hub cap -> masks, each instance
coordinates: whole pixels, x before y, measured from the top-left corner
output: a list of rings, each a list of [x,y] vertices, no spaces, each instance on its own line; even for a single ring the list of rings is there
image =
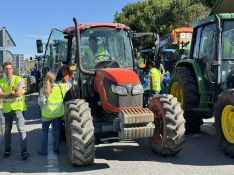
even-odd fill
[[[221,122],[223,133],[228,142],[233,143],[234,143],[234,106],[232,105],[227,105],[223,110],[221,120]]]
[[[184,98],[182,89],[179,83],[178,82],[174,82],[171,87],[170,91],[170,95],[171,93],[174,97],[178,98],[177,99],[181,104],[182,109],[184,109]]]

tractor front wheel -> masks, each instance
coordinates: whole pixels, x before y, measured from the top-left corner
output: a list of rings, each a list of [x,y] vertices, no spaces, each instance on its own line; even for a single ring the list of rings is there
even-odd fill
[[[221,94],[219,96],[215,105],[214,109],[214,113],[216,130],[216,134],[219,146],[221,147],[227,156],[234,157],[234,89],[231,90],[225,91]]]
[[[72,165],[85,165],[90,164],[94,162],[95,152],[95,146],[94,131],[93,122],[90,109],[88,103],[83,100],[79,99],[75,99],[77,100],[73,100],[66,102],[65,109],[65,124],[66,138],[68,147],[69,157],[71,161]]]
[[[184,141],[185,125],[184,127],[185,121],[183,115],[183,111],[181,108],[180,104],[177,100],[176,98],[171,95],[165,95],[157,94],[149,99],[148,107],[154,114],[154,121],[155,127],[154,134],[150,139],[150,145],[153,151],[161,155],[173,155],[177,153],[182,149],[182,145]]]

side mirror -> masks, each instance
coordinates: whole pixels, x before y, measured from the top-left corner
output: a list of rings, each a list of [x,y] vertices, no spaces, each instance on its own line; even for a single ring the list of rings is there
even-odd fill
[[[43,53],[43,45],[42,40],[36,40],[37,52],[39,53]]]

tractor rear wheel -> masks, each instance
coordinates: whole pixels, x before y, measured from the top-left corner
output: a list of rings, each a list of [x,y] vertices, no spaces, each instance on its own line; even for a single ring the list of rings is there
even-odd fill
[[[234,157],[234,89],[226,91],[225,91],[221,94],[219,96],[215,105],[214,110],[215,124],[216,130],[216,134],[219,146],[222,148],[226,155],[231,156],[229,157]]]
[[[181,104],[181,106],[184,111],[184,116],[186,121],[185,125],[186,133],[196,133],[200,130],[200,126],[201,126],[203,122],[201,117],[200,116],[196,116],[192,114],[191,109],[196,108],[199,106],[199,95],[197,82],[195,78],[196,76],[193,71],[187,68],[183,67],[179,67],[174,70],[169,85],[169,93],[176,97],[177,99]]]
[[[182,149],[182,145],[184,141],[185,126],[184,125],[185,121],[183,115],[183,111],[181,108],[180,104],[177,100],[176,98],[171,95],[164,95],[158,94],[149,99],[148,107],[154,114],[154,122],[155,126],[154,135],[150,138],[149,142],[151,147],[153,151],[161,155],[173,155],[177,153]]]
[[[88,103],[81,99],[75,99],[77,100],[73,100],[66,102],[65,109],[65,124],[66,138],[68,147],[69,157],[71,161],[72,165],[80,165],[78,166],[90,164],[94,162],[95,152],[95,142],[94,135],[93,118],[92,118],[90,109]]]

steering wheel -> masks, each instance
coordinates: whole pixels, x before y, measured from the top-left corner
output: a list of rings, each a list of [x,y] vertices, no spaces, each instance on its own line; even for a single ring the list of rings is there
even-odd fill
[[[108,54],[103,54],[95,56],[94,62],[96,63],[101,61],[114,60],[113,57],[112,57]]]

